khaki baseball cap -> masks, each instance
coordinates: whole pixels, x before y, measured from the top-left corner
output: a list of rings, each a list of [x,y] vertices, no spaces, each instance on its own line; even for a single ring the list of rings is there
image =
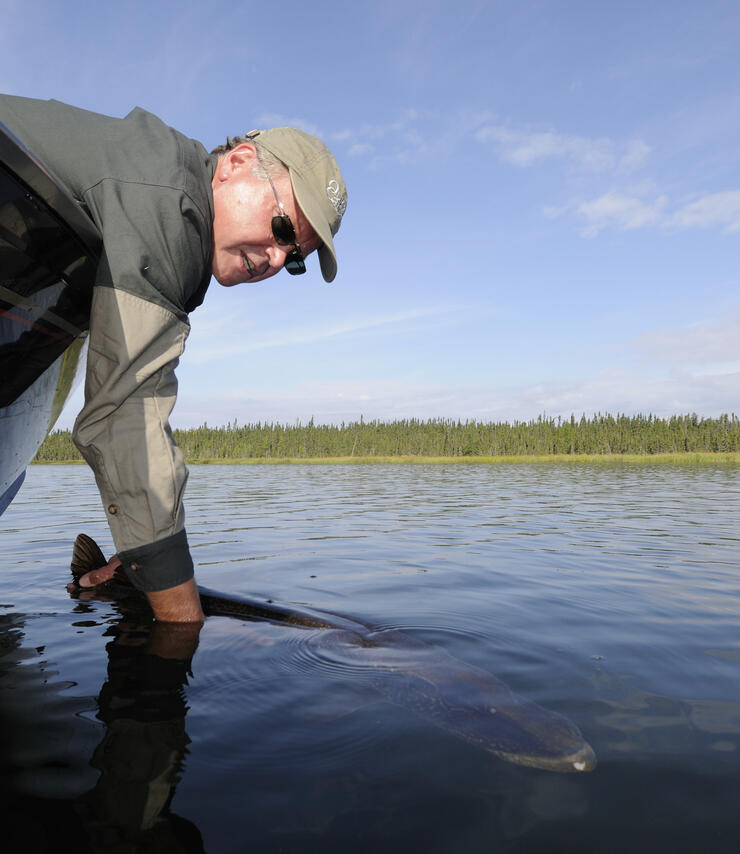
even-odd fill
[[[266,130],[252,130],[244,136],[249,139],[255,139],[283,163],[288,169],[297,203],[323,243],[318,250],[321,271],[325,282],[332,282],[336,275],[337,265],[333,237],[338,231],[347,203],[347,192],[340,170],[330,150],[316,137],[299,129],[288,127],[280,127]]]

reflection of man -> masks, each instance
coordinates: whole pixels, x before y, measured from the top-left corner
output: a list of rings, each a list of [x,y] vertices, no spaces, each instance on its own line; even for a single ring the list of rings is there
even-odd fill
[[[202,302],[212,274],[224,286],[263,281],[285,267],[291,275],[305,272],[305,256],[317,249],[323,277],[330,282],[337,272],[333,241],[346,206],[346,191],[338,166],[328,149],[315,137],[293,128],[254,131],[208,154],[201,144],[174,131],[152,115],[137,108],[123,119],[110,118],[55,102],[0,96],[0,119],[62,181],[90,215],[103,235],[103,251],[93,294],[85,401],[74,428],[74,441],[94,471],[118,553],[105,568],[82,578],[83,587],[108,579],[120,563],[135,586],[146,593],[157,620],[197,623],[203,619],[184,526],[183,495],[187,474],[182,455],[173,442],[168,420],[176,399],[177,383],[174,371],[189,331],[188,314]]]
[[[92,757],[91,764],[101,773],[94,788],[76,800],[74,805],[94,850],[110,850],[117,845],[127,849],[188,852],[203,852],[201,834],[192,823],[170,811],[170,805],[180,778],[189,741],[185,728],[186,705],[184,691],[197,641],[199,626],[138,621],[134,610],[106,632],[114,638],[108,645],[108,678],[98,697],[98,718],[106,724],[105,736]]]

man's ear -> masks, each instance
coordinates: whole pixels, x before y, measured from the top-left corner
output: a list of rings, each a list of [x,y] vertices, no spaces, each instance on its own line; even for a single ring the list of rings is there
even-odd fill
[[[230,159],[231,168],[236,171],[246,166],[251,169],[257,156],[254,144],[248,142],[244,142],[236,146],[227,153]]]
[[[219,159],[216,171],[216,177],[220,183],[227,180],[233,175],[245,168],[251,169],[257,159],[256,148],[252,143],[246,142],[238,145],[223,154]]]

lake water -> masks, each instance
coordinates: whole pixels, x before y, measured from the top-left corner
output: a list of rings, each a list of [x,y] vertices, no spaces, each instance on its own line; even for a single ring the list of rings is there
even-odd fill
[[[85,530],[110,554],[111,543],[91,474],[83,467],[31,467],[24,487],[0,521],[0,697],[4,852],[83,851],[334,852],[655,852],[737,852],[740,848],[740,469],[736,465],[673,465],[629,464],[215,466],[193,467],[188,488],[187,527],[200,583],[218,590],[351,615],[382,630],[396,629],[431,648],[430,656],[479,668],[523,698],[571,719],[595,751],[599,765],[591,772],[563,774],[508,763],[441,728],[409,703],[389,703],[367,691],[373,661],[322,652],[322,630],[210,616],[190,662],[151,654],[152,623],[116,602],[75,600],[66,591],[73,538]]]

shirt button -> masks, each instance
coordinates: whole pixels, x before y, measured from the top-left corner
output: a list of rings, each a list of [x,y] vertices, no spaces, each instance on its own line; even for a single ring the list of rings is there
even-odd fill
[[[108,507],[108,513],[112,515],[116,515],[118,511],[118,507],[114,504],[110,504]]]
[[[139,567],[139,564],[135,562],[132,562],[130,565],[130,569],[133,571],[138,571]]]

